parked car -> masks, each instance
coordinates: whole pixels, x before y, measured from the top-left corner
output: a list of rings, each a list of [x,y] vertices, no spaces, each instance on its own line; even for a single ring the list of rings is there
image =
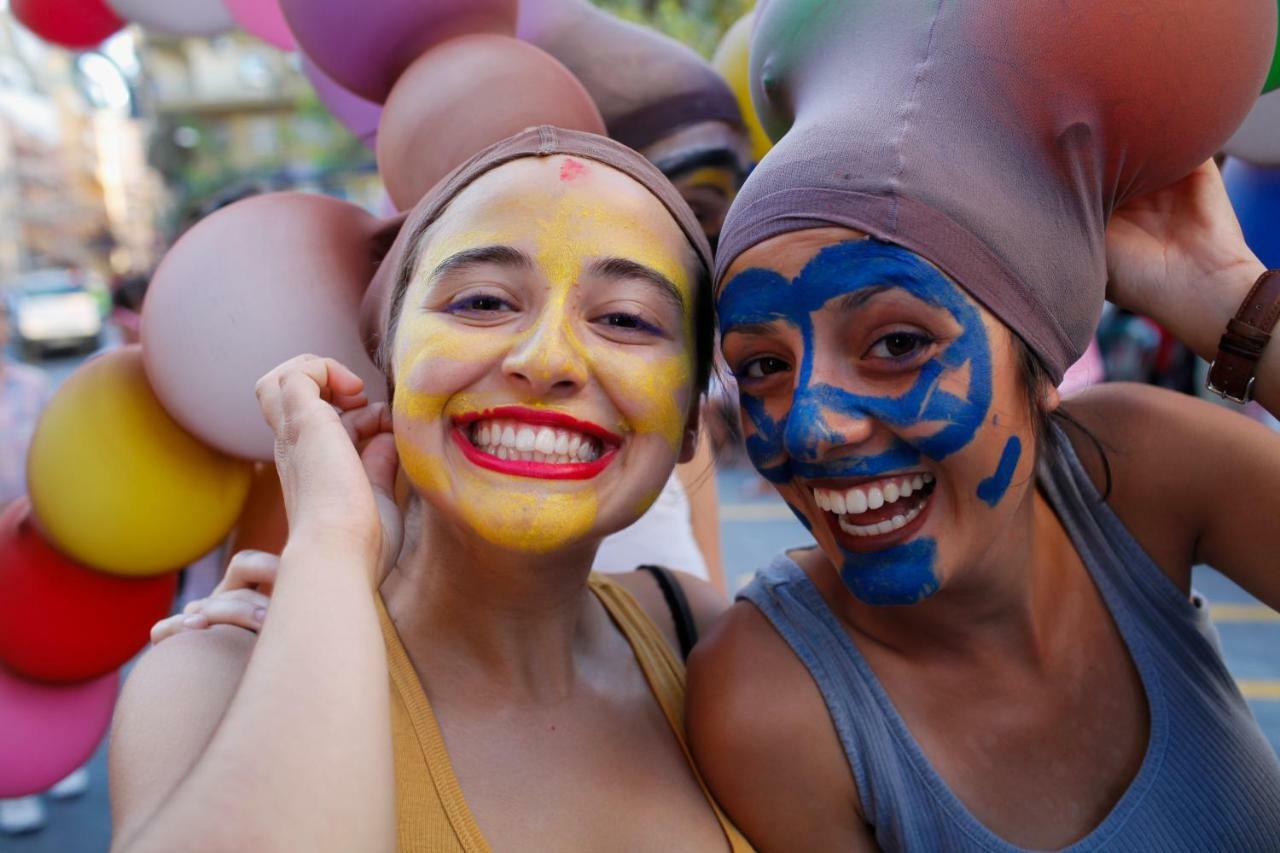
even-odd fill
[[[55,350],[74,349],[84,351],[96,349],[101,344],[103,317],[99,302],[85,286],[80,276],[72,270],[45,270],[25,274],[11,285],[8,298],[13,338],[25,357],[36,358]]]

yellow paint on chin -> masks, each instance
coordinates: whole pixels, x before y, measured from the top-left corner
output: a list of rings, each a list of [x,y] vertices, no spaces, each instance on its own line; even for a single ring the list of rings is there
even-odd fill
[[[485,399],[431,383],[449,363],[499,371],[505,354],[534,343],[540,348],[530,367],[550,370],[554,363],[576,362],[616,398],[631,404],[618,406],[624,421],[614,431],[660,437],[674,450],[681,447],[693,369],[693,317],[686,311],[682,353],[663,356],[593,339],[585,342],[576,330],[573,299],[580,278],[595,259],[613,256],[629,258],[653,268],[674,282],[689,306],[693,304],[692,284],[680,256],[662,248],[637,216],[613,203],[592,202],[578,194],[506,204],[484,214],[484,229],[439,234],[430,241],[418,263],[417,279],[410,287],[397,334],[394,358],[398,380],[393,407],[397,445],[405,472],[420,492],[454,496],[450,509],[481,537],[499,547],[530,553],[548,553],[583,540],[596,526],[600,495],[591,482],[553,481],[506,476],[461,462],[447,465],[449,451],[428,449],[438,436],[448,436],[439,422],[451,412],[479,411],[509,402],[536,407],[544,401]],[[529,251],[550,290],[535,324],[518,331],[462,329],[441,315],[412,308],[423,303],[427,278],[439,263],[457,252],[482,245],[510,245]]]

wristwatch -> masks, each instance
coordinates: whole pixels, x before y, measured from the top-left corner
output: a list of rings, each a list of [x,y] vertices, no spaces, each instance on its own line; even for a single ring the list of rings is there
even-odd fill
[[[1235,403],[1245,403],[1251,400],[1257,363],[1271,336],[1272,331],[1280,317],[1280,270],[1267,270],[1254,284],[1221,338],[1217,355],[1211,365],[1206,382],[1207,390]]]

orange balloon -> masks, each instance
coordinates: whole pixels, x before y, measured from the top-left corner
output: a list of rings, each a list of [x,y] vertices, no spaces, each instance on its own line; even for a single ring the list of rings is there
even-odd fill
[[[605,127],[599,111],[579,81],[561,63],[532,45],[505,36],[476,34],[456,38],[435,47],[416,60],[397,81],[386,102],[377,136],[377,163],[389,196],[401,211],[411,208],[440,179],[480,150],[531,126],[544,124],[605,135]]]

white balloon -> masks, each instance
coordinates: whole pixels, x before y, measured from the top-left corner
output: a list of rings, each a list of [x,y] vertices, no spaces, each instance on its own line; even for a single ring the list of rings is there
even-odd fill
[[[108,5],[121,18],[150,30],[179,36],[210,36],[226,32],[236,27],[236,23],[221,0],[107,0]]]
[[[1224,147],[1224,151],[1231,156],[1259,165],[1268,166],[1280,166],[1280,89],[1261,97],[1250,112],[1242,126]]]

